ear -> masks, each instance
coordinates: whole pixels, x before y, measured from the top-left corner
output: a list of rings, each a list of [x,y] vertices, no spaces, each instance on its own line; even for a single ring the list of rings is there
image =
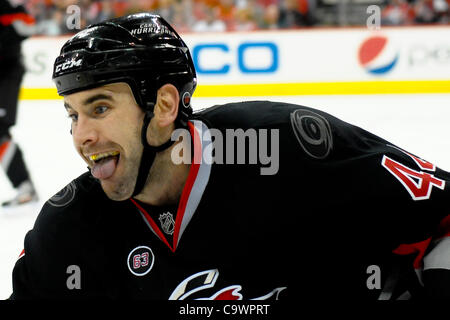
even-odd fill
[[[177,89],[174,85],[170,84],[164,84],[157,92],[157,98],[154,110],[154,116],[157,126],[161,128],[164,128],[174,123],[178,113],[179,98],[179,94]]]

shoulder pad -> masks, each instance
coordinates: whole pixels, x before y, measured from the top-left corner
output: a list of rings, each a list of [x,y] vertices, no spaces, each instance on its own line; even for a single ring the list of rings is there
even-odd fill
[[[84,193],[88,194],[99,188],[100,186],[97,180],[96,181],[88,171],[72,181],[48,200],[46,203],[54,207],[63,207],[67,206],[75,200],[80,193]]]

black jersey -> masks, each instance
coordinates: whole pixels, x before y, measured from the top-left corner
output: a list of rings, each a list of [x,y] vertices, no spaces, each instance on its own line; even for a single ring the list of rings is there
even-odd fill
[[[32,230],[26,234],[24,251],[17,262],[13,272],[14,291],[11,298],[66,298],[197,299],[283,299],[301,296],[313,299],[395,298],[405,293],[420,294],[420,286],[415,273],[441,220],[447,216],[448,183],[450,175],[431,164],[368,132],[318,110],[291,104],[256,101],[217,106],[196,113],[189,123],[193,154],[189,175],[177,206],[160,207],[150,206],[133,199],[116,203],[108,199],[97,182],[88,172],[73,181],[45,203]]]

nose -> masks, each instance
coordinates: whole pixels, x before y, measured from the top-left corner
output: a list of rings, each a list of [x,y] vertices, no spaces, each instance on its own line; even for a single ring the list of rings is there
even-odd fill
[[[95,125],[94,120],[87,117],[83,117],[82,115],[79,115],[77,121],[72,124],[71,130],[75,146],[84,147],[94,143],[98,140],[98,131]]]

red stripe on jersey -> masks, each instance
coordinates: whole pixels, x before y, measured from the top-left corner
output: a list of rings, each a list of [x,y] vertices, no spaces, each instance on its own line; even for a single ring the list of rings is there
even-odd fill
[[[192,123],[188,122],[190,133],[193,140],[194,150],[194,161],[191,165],[187,179],[181,195],[175,220],[173,239],[173,245],[169,244],[161,230],[144,208],[137,203],[134,199],[130,199],[132,202],[141,212],[150,226],[160,239],[169,247],[172,252],[175,252],[178,244],[180,229],[184,217],[187,204],[193,187],[197,177],[200,166],[202,154],[202,143],[199,134]],[[200,160],[198,161],[200,155]]]
[[[399,245],[396,249],[392,251],[395,254],[404,255],[417,254],[416,258],[414,260],[413,265],[415,269],[419,269],[421,266],[423,257],[424,257],[426,250],[428,247],[431,241],[431,237],[427,239],[420,242],[409,244],[403,244]]]
[[[450,215],[449,215],[442,219],[439,225],[438,230],[435,236],[435,239],[437,239],[450,236]]]
[[[5,14],[0,16],[0,24],[7,26],[11,25],[13,22],[17,21],[21,21],[25,23],[30,25],[35,23],[35,19],[31,16],[25,13],[13,13],[11,14]]]
[[[8,141],[7,141],[0,145],[0,161],[1,163],[2,159],[9,147],[11,142],[9,139]]]
[[[186,207],[192,188],[197,177],[198,171],[199,171],[202,154],[202,150],[201,141],[198,133],[194,126],[191,122],[188,122],[188,126],[193,140],[194,150],[194,160],[191,165],[189,173],[183,191],[181,195],[176,218],[174,231],[173,242],[173,246],[175,250],[178,243],[180,229],[183,219],[185,212]],[[200,156],[200,161],[198,161],[198,156]]]
[[[18,257],[18,259],[22,258],[25,254],[25,250],[23,249]]]
[[[138,204],[133,198],[130,199],[133,203],[140,211],[144,216],[147,221],[150,225],[151,227],[160,239],[161,240],[169,247],[172,252],[174,252],[174,250],[170,244],[169,244],[161,231],[157,225],[151,217],[143,207]]]

